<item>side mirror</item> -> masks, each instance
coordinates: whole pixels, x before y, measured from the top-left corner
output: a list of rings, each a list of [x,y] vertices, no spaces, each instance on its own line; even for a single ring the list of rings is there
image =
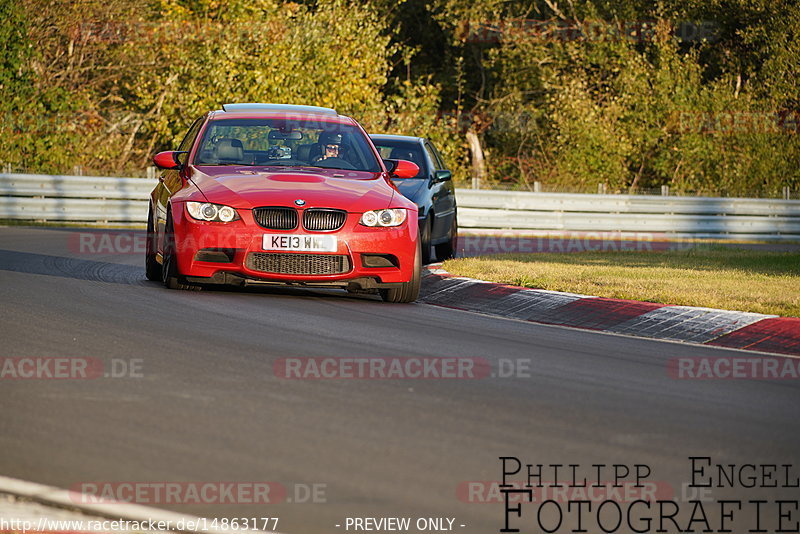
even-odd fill
[[[436,170],[435,173],[434,178],[436,182],[441,182],[450,181],[452,178],[452,174],[450,170]]]
[[[387,159],[383,159],[384,166],[385,166],[387,170],[390,175],[393,174],[398,162],[398,160]]]
[[[394,177],[403,179],[406,178],[414,178],[419,172],[419,167],[413,162],[405,160],[383,160],[389,173]]]
[[[158,168],[165,169],[180,169],[183,165],[179,158],[182,155],[188,153],[181,151],[166,151],[156,154],[153,158],[153,162]]]

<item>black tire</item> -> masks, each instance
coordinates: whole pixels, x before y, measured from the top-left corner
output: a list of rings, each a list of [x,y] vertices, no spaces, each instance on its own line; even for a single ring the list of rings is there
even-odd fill
[[[200,286],[189,284],[185,282],[178,269],[175,253],[176,245],[172,220],[170,215],[168,215],[165,229],[164,242],[164,246],[161,269],[162,273],[162,280],[166,288],[170,289],[185,290],[201,290]]]
[[[153,219],[153,213],[151,208],[148,215],[146,242],[145,264],[146,276],[147,279],[153,281],[162,281],[162,271],[161,266],[156,259],[156,237]]]
[[[422,251],[421,259],[422,265],[428,265],[431,261],[431,246],[432,224],[432,219],[430,214],[423,223],[419,231],[420,233],[419,239],[421,244],[421,253]]]
[[[415,256],[414,272],[410,281],[402,284],[400,287],[387,289],[379,289],[379,293],[385,302],[398,303],[410,303],[416,301],[419,296],[420,291],[421,269],[421,246],[418,239],[417,250]]]
[[[443,261],[454,258],[457,247],[458,231],[457,216],[454,215],[449,234],[449,239],[445,242],[434,246],[436,257],[438,261]]]

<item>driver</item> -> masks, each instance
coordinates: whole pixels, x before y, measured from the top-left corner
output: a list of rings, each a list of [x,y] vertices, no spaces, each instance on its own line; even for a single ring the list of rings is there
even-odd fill
[[[323,159],[334,158],[339,158],[340,144],[330,143],[324,146],[324,153],[322,157]]]
[[[321,146],[321,154],[312,160],[315,162],[321,161],[326,159],[337,158],[337,159],[342,157],[344,150],[342,143],[342,134],[323,133],[319,139],[319,143]]]

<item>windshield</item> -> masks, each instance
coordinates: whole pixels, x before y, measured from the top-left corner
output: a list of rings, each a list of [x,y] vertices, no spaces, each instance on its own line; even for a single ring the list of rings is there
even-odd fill
[[[261,166],[314,167],[375,172],[381,171],[379,163],[366,138],[358,128],[352,125],[310,120],[273,118],[275,119],[219,119],[212,121],[206,129],[194,161],[194,165],[244,165]]]
[[[419,144],[411,142],[395,141],[372,140],[382,159],[399,159],[411,161],[419,166],[419,172],[412,178],[421,178],[426,176],[428,171],[426,162],[421,148]]]

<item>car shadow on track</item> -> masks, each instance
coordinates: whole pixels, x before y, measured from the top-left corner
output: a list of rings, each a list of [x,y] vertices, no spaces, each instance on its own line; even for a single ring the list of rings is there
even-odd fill
[[[59,256],[0,249],[0,271],[16,272],[89,281],[129,285],[149,286],[155,288],[163,288],[161,283],[147,280],[144,275],[144,268],[139,266]],[[203,287],[203,293],[222,293],[241,294],[346,299],[354,299],[367,302],[383,302],[378,295],[349,293],[343,290],[335,289],[290,287],[263,285],[249,285],[245,287],[208,285]]]
[[[241,287],[226,285],[211,285],[203,287],[203,291],[210,293],[233,293],[253,295],[267,295],[282,296],[347,299],[353,299],[365,301],[383,302],[378,295],[348,293],[347,291],[339,289],[311,288],[282,286],[274,285],[250,285]]]
[[[143,276],[143,269],[137,266],[59,256],[49,255],[8,250],[0,250],[0,270],[82,280],[131,285],[143,285],[147,283]]]

